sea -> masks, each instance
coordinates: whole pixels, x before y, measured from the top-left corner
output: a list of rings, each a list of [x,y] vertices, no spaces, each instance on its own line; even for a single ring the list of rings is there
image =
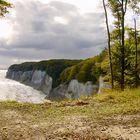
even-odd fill
[[[7,70],[0,70],[0,101],[15,101],[20,102],[37,103],[41,103],[45,102],[45,98],[47,96],[40,91],[36,90],[33,88],[25,85],[19,82],[12,80],[6,78],[6,74]]]

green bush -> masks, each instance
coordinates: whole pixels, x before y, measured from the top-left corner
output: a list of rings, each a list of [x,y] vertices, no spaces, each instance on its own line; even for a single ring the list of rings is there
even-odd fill
[[[72,79],[76,79],[80,82],[84,83],[88,81],[92,81],[95,85],[98,81],[99,77],[103,72],[103,70],[101,68],[101,64],[107,55],[107,50],[105,49],[101,54],[92,58],[87,59],[79,63],[78,64],[64,70],[61,74],[60,78],[62,82],[66,82],[72,80]]]

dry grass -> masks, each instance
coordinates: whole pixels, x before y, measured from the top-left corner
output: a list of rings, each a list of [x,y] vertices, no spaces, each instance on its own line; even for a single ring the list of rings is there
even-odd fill
[[[0,140],[17,140],[21,139],[44,140],[50,139],[54,140],[61,139],[72,139],[79,140],[114,139],[125,138],[130,138],[128,133],[132,133],[135,134],[136,138],[140,135],[136,134],[140,132],[140,88],[135,90],[127,90],[124,92],[113,91],[115,92],[107,91],[102,94],[91,97],[83,97],[79,100],[70,100],[59,102],[40,104],[18,103],[14,101],[0,102],[0,127],[1,125],[0,134]],[[119,130],[124,132],[128,136],[124,135],[119,137]],[[115,132],[113,131],[118,129],[118,131]]]

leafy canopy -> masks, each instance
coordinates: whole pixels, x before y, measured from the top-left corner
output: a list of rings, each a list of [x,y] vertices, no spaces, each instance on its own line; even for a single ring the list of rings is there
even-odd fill
[[[5,14],[9,12],[8,9],[9,8],[13,7],[11,6],[13,5],[5,0],[0,0],[0,17],[4,17]]]

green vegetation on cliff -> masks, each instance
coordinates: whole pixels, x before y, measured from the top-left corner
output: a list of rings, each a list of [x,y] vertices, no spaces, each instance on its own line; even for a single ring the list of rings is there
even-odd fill
[[[76,79],[80,82],[85,83],[88,81],[92,81],[94,85],[95,84],[98,84],[100,74],[101,75],[103,76],[105,81],[110,82],[111,82],[110,70],[109,65],[108,50],[104,49],[100,54],[92,58],[91,58],[84,60],[52,60],[37,62],[26,62],[21,64],[13,65],[8,69],[15,71],[22,71],[39,70],[46,71],[48,75],[50,75],[53,79],[53,87],[55,87],[62,83],[71,81],[72,79]],[[126,40],[125,53],[126,57],[125,62],[125,86],[128,87],[135,87],[136,83],[135,74],[135,52],[134,41],[131,37]],[[120,63],[121,59],[120,54],[118,50],[118,44],[114,43],[112,47],[112,60],[113,64],[114,80],[115,88],[120,88],[121,78]],[[138,45],[138,76],[137,85],[139,85],[140,83],[140,45]],[[114,35],[116,33],[112,33],[113,36]],[[140,40],[138,40],[139,44]]]
[[[97,83],[100,75],[103,74],[104,74],[105,70],[104,72],[102,68],[102,63],[104,59],[106,59],[107,54],[107,50],[105,49],[101,54],[96,56],[92,58],[87,59],[79,63],[78,64],[68,68],[64,70],[61,74],[61,81],[64,82],[69,81],[73,79],[77,79],[80,82],[84,83],[88,81],[92,81],[95,85]]]
[[[33,71],[37,70],[46,71],[47,74],[53,78],[53,87],[56,87],[60,82],[60,78],[59,80],[61,72],[68,67],[70,67],[77,64],[78,63],[82,61],[83,60],[69,60],[59,59],[57,60],[49,60],[37,62],[27,62],[20,64],[16,64],[9,67],[10,70],[15,71],[23,71],[21,72],[29,71]]]
[[[106,73],[106,70],[102,70],[105,68],[102,69],[102,65],[105,65],[101,62],[107,58],[107,50],[105,49],[101,54],[96,56],[92,58],[87,59],[82,61],[83,60],[52,60],[36,62],[27,62],[20,64],[13,65],[9,67],[10,70],[15,71],[30,71],[39,70],[46,71],[48,75],[49,75],[53,78],[54,84],[53,82],[53,87],[55,87],[62,82],[68,82],[73,79],[77,79],[80,82],[84,83],[88,81],[92,81],[95,84],[99,83],[98,82],[99,76]],[[108,68],[108,64],[107,62],[107,66]]]
[[[95,84],[98,84],[98,80],[100,75],[103,75],[105,81],[109,82],[111,81],[110,76],[110,72],[108,54],[108,50],[104,49],[100,54],[92,58],[91,58],[84,60],[52,60],[36,62],[27,62],[20,64],[10,66],[9,70],[16,71],[22,71],[39,70],[46,71],[48,75],[50,75],[53,79],[53,87],[55,87],[64,82],[68,82],[73,79],[77,79],[80,82],[84,83],[88,81],[92,81],[94,85]],[[126,87],[134,87],[135,85],[135,71],[134,67],[135,63],[135,58],[134,41],[131,39],[130,41],[129,39],[125,41],[127,42],[126,49],[126,55],[127,59],[125,61],[125,79]],[[120,68],[120,61],[119,52],[117,49],[117,44],[115,44],[112,48],[112,56],[113,68],[114,74],[115,88],[119,87],[121,81],[120,76],[121,73]],[[140,74],[140,62],[140,57],[138,57],[138,86],[140,83],[140,78],[139,80]],[[138,46],[138,55],[140,52],[140,46]]]

